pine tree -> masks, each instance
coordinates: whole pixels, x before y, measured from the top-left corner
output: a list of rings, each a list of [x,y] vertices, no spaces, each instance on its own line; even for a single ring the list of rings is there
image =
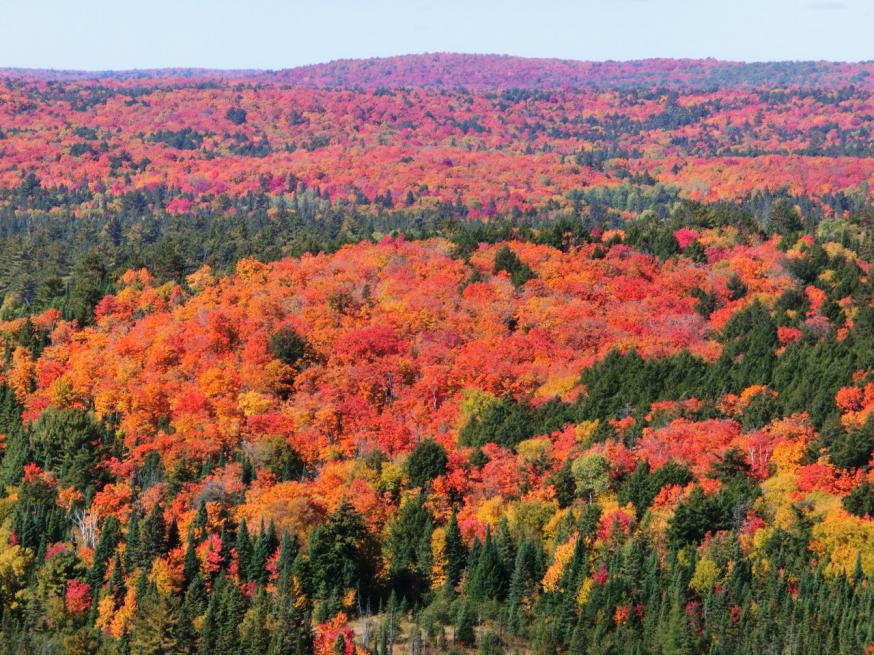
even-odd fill
[[[305,604],[297,596],[291,567],[285,562],[280,568],[280,573],[272,613],[274,617],[276,627],[272,635],[269,651],[269,655],[307,655],[312,652],[313,636],[311,627]],[[286,533],[284,540],[286,544],[286,560],[290,557],[292,547],[290,539]]]
[[[251,580],[253,547],[249,535],[245,518],[242,518],[238,527],[234,549],[237,556],[238,569],[241,580],[246,581]]]
[[[161,507],[156,503],[143,523],[140,538],[138,557],[140,565],[147,567],[155,557],[164,552],[165,546],[166,527]]]
[[[271,641],[271,631],[264,628],[271,623],[270,613],[271,605],[271,600],[270,596],[263,587],[259,587],[254,594],[251,605],[244,618],[240,630],[240,636],[241,652],[251,655],[267,655]]]
[[[115,598],[117,603],[121,602],[125,595],[127,590],[125,585],[120,556],[117,552],[114,557],[110,579],[108,585],[109,591]]]
[[[428,587],[431,565],[431,537],[433,530],[433,519],[430,512],[425,508],[421,496],[415,500],[408,501],[402,505],[389,530],[386,545],[390,563],[390,569],[396,589],[412,600],[417,598]]]
[[[94,551],[92,568],[90,576],[92,587],[96,587],[102,584],[107,570],[110,558],[121,540],[121,533],[118,520],[114,516],[110,516],[104,521],[97,544]]]
[[[131,513],[128,525],[128,529],[126,538],[125,559],[125,569],[130,572],[139,566],[141,560],[139,520],[137,512],[135,511]]]
[[[206,537],[206,529],[208,521],[208,516],[205,503],[202,500],[198,507],[196,514],[189,527],[188,539],[196,545],[202,542]]]
[[[446,528],[445,541],[445,553],[446,561],[445,570],[447,581],[447,586],[454,588],[460,581],[463,573],[467,565],[468,553],[460,532],[455,512],[453,510]]]
[[[475,641],[475,615],[473,610],[469,603],[465,601],[460,605],[456,619],[454,629],[454,639],[457,644],[468,646],[472,646]]]
[[[132,622],[130,648],[131,655],[174,655],[186,652],[185,645],[179,640],[179,612],[169,599],[162,595],[151,585],[143,596],[137,598],[137,608]]]
[[[502,598],[506,590],[506,573],[503,568],[499,554],[489,528],[487,528],[485,540],[479,553],[468,582],[467,593],[472,600],[496,599]]]
[[[507,603],[507,620],[510,631],[516,634],[522,633],[526,623],[525,608],[523,601],[528,595],[534,591],[535,561],[534,549],[529,539],[523,539],[519,546],[515,560],[509,587]]]

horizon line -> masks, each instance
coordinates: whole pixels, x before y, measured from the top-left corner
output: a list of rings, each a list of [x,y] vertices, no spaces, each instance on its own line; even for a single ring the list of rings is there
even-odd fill
[[[306,64],[302,64],[272,68],[255,68],[251,67],[229,68],[189,65],[124,68],[64,68],[29,66],[0,66],[0,72],[88,74],[97,74],[106,75],[132,73],[144,74],[168,72],[251,74],[272,73],[350,62],[383,61],[393,59],[438,56],[505,58],[532,61],[555,62],[586,64],[625,64],[666,61],[689,63],[704,62],[742,66],[769,64],[805,64],[864,65],[874,63],[874,59],[856,60],[804,59],[745,60],[729,59],[721,59],[713,56],[703,57],[664,57],[660,56],[624,59],[581,59],[541,56],[532,57],[505,53],[488,53],[445,51],[424,51],[372,57],[346,57]]]

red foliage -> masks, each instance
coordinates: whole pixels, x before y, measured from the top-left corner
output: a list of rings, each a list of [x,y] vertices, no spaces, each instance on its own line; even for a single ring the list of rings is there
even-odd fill
[[[65,593],[64,599],[67,612],[72,615],[84,614],[90,609],[92,601],[92,592],[90,584],[73,579],[68,582]]]

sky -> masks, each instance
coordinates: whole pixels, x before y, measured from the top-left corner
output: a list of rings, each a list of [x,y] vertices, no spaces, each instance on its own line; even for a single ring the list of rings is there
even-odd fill
[[[0,0],[0,67],[18,67],[95,70],[176,67],[279,69],[343,58],[358,58],[427,52],[493,53],[588,60],[623,60],[656,57],[714,58],[746,61],[822,59],[848,61],[874,60],[874,0],[307,0]]]

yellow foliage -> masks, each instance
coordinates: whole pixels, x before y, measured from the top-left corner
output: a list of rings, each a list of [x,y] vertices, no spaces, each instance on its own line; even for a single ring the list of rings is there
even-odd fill
[[[382,465],[379,479],[377,483],[377,489],[382,492],[395,492],[403,485],[404,473],[402,468],[393,462],[387,462]]]
[[[549,592],[557,590],[559,582],[566,566],[572,559],[578,537],[578,533],[574,533],[567,541],[556,548],[553,554],[553,562],[548,568],[542,581],[544,591]]]
[[[578,423],[575,429],[576,440],[583,445],[588,445],[600,424],[599,419],[589,420]]]
[[[538,460],[551,448],[551,440],[547,437],[537,437],[521,441],[516,447],[516,451],[527,464]]]
[[[591,593],[593,582],[591,578],[586,577],[581,585],[577,595],[577,602],[580,607],[584,606],[588,600]]]
[[[813,539],[811,549],[822,557],[827,557],[829,562],[826,571],[835,575],[842,573],[852,574],[858,557],[860,559],[863,572],[868,576],[874,576],[874,521],[866,520],[852,515],[841,509],[835,509],[827,514],[821,523],[815,524],[812,530]]]
[[[445,564],[446,566],[445,547],[446,541],[445,532],[445,528],[440,527],[433,531],[431,539],[432,566],[431,573],[432,589],[438,589],[444,585],[446,581]]]
[[[14,392],[17,399],[22,402],[26,399],[27,395],[31,390],[35,377],[35,368],[30,351],[22,346],[17,346],[13,353],[7,376],[8,383]]]
[[[550,399],[556,397],[562,398],[576,386],[579,375],[568,375],[570,376],[553,377],[548,380],[536,390],[535,394],[537,397]]]
[[[237,264],[235,270],[236,276],[242,280],[253,283],[262,283],[266,282],[269,269],[268,265],[253,259],[242,259]]]
[[[517,533],[533,537],[548,533],[547,525],[558,511],[558,502],[528,499],[524,499],[512,504],[507,511],[507,517],[511,527]]]
[[[824,515],[834,511],[841,510],[842,506],[842,502],[841,498],[821,490],[815,490],[805,495],[805,500],[812,505],[811,513],[815,515]]]
[[[797,526],[797,515],[789,506],[781,506],[774,514],[773,520],[772,522],[774,527],[788,531],[794,530]]]
[[[778,474],[783,474],[794,473],[800,465],[805,464],[807,453],[807,444],[801,440],[794,441],[784,441],[777,444],[774,448],[771,457],[770,462],[775,465]]]
[[[115,605],[113,596],[108,594],[98,601],[98,614],[95,621],[95,626],[100,630],[104,632],[110,632],[112,620],[114,619]]]
[[[149,573],[149,580],[155,584],[159,592],[163,595],[167,595],[178,591],[181,580],[178,579],[178,575],[164,558],[156,558]]]
[[[25,576],[33,555],[30,550],[17,544],[10,544],[9,539],[11,535],[11,530],[6,522],[0,529],[0,544],[4,544],[0,550],[0,599],[5,607],[17,608],[22,588],[26,580]]]
[[[62,376],[53,382],[50,389],[50,394],[55,403],[60,407],[69,407],[76,401],[76,394],[72,384],[67,376]]]
[[[703,557],[697,562],[694,574],[688,586],[699,594],[703,594],[710,590],[720,576],[720,570],[716,563],[708,557]]]
[[[504,513],[505,504],[502,496],[494,496],[484,501],[483,501],[477,509],[475,515],[478,520],[493,525],[497,524]]]
[[[459,428],[467,423],[471,416],[475,416],[481,413],[493,403],[497,398],[493,395],[477,389],[465,389],[462,393],[462,401],[459,406],[458,423]]]
[[[130,584],[127,591],[122,605],[115,612],[110,621],[108,627],[108,632],[117,639],[122,638],[128,631],[137,606],[136,599],[136,584]]]
[[[546,541],[550,541],[555,538],[558,528],[566,519],[567,515],[572,511],[569,507],[568,508],[560,509],[551,514],[542,529],[543,536]]]
[[[796,489],[796,475],[789,473],[782,473],[774,476],[762,482],[761,486],[763,494],[763,499],[772,510],[793,503],[792,495]]]
[[[242,392],[238,395],[238,407],[246,417],[265,413],[271,408],[273,400],[270,396],[254,391]]]

